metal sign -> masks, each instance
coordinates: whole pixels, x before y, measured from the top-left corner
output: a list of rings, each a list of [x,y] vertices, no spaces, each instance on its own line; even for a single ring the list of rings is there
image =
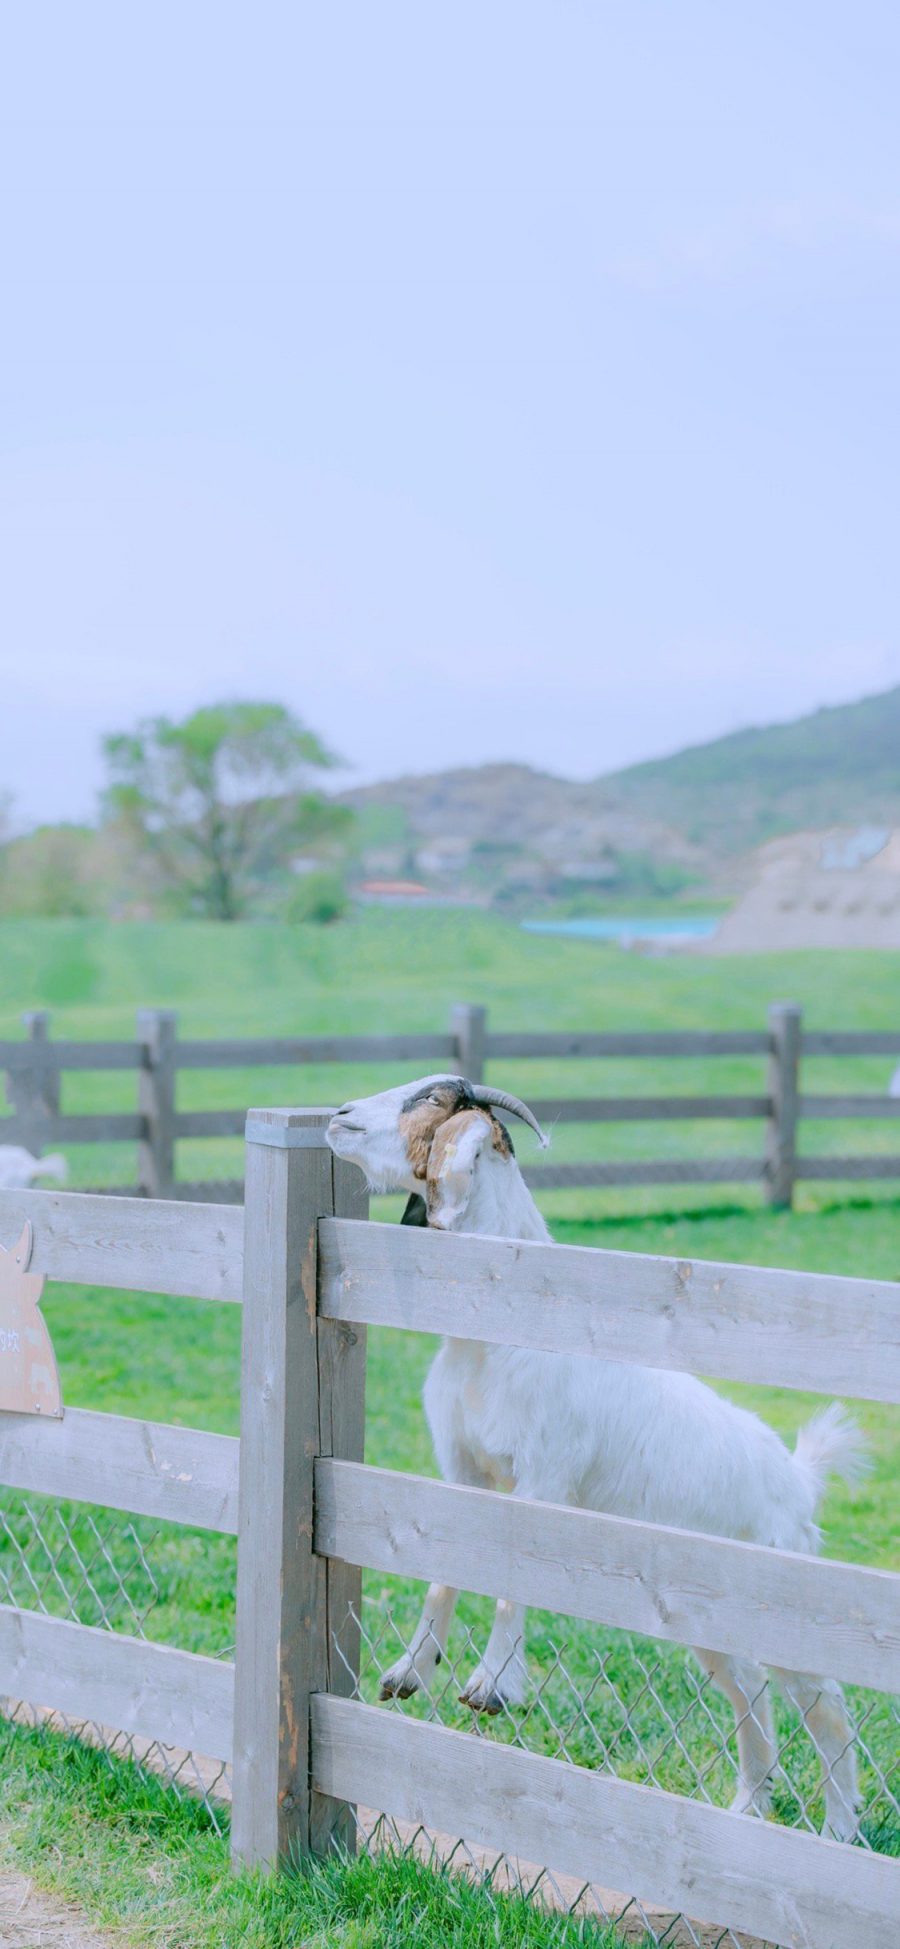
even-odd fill
[[[18,1243],[9,1252],[0,1246],[0,1411],[41,1415],[47,1418],[63,1418],[63,1406],[55,1357],[49,1331],[39,1309],[45,1281],[43,1275],[28,1273],[33,1243],[32,1225],[27,1220]]]

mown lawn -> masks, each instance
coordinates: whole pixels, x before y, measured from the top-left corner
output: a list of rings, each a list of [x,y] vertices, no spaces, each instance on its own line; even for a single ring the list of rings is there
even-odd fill
[[[496,1027],[748,1027],[762,1024],[770,998],[800,999],[815,1027],[900,1026],[896,961],[888,955],[653,960],[590,944],[526,936],[483,915],[369,914],[332,932],[269,927],[95,928],[61,922],[0,927],[0,1035],[14,1033],[19,1010],[52,1005],[57,1034],[128,1036],[137,1004],[177,1005],[185,1034],[441,1029],[455,999],[486,1000]],[[20,1857],[132,1932],[140,1926],[164,1944],[322,1942],[352,1949],[399,1942],[542,1942],[544,1923],[505,1913],[495,1935],[490,1906],[411,1865],[338,1871],[277,1891],[227,1879],[222,1844],[190,1810],[176,1814],[158,1785],[129,1781],[112,1794],[105,1765],[47,1735],[8,1731],[0,1819],[14,1824]],[[590,1765],[605,1757],[623,1775],[691,1791],[695,1764],[715,1801],[731,1797],[727,1712],[697,1690],[686,1656],[535,1613],[529,1647],[542,1707],[492,1724],[489,1735],[555,1753],[562,1724],[567,1753]],[[900,1202],[890,1186],[802,1186],[793,1213],[769,1213],[754,1187],[549,1193],[544,1203],[556,1238],[580,1244],[900,1279]],[[239,1316],[234,1307],[55,1286],[45,1300],[68,1403],[238,1432]],[[107,1552],[79,1587],[78,1616],[106,1608],[116,1629],[135,1629],[135,1610],[151,1636],[222,1655],[233,1642],[233,1542],[138,1521],[99,1518]],[[434,1472],[419,1394],[433,1346],[424,1336],[371,1332],[366,1457],[382,1465]],[[828,1554],[900,1569],[897,1411],[866,1404],[858,1410],[873,1443],[873,1474],[853,1496],[836,1484],[823,1513]],[[512,1064],[493,1074],[525,1095],[757,1088],[760,1064],[720,1063]],[[397,1067],[192,1075],[182,1078],[185,1108],[255,1101],[331,1101],[399,1079]],[[641,1155],[759,1148],[761,1129],[709,1124],[563,1130],[555,1155]],[[366,1697],[416,1610],[417,1587],[372,1576],[366,1586]],[[818,1402],[787,1390],[727,1387],[791,1439]],[[797,1819],[800,1795],[818,1813],[815,1767],[807,1742],[794,1737],[791,1762],[775,1793],[778,1818]],[[810,1065],[806,1087],[884,1089],[890,1059]],[[70,1078],[65,1108],[129,1107],[133,1077]],[[803,1136],[807,1148],[893,1147],[896,1126],[826,1125]],[[240,1169],[239,1145],[183,1145],[183,1175],[220,1176]],[[488,1624],[489,1606],[466,1598],[450,1651],[465,1670]],[[866,1734],[883,1770],[900,1758],[895,1722],[876,1704]],[[121,1151],[73,1154],[76,1181],[123,1179]],[[900,1845],[898,1825],[871,1772],[872,1841],[893,1853]],[[131,1835],[121,1896],[104,1868]],[[30,1602],[20,1563],[6,1550],[12,1600]],[[450,1683],[441,1706],[448,1723],[467,1722]],[[81,1555],[94,1547],[83,1514],[71,1511]],[[45,1566],[44,1601],[62,1611],[66,1600]],[[28,1522],[12,1498],[8,1518],[22,1543]],[[186,1920],[192,1896],[219,1929]],[[139,1886],[151,1873],[156,1894],[142,1905]],[[14,1813],[27,1776],[27,1819]],[[396,1218],[397,1201],[380,1201],[379,1216]],[[592,1689],[591,1710],[579,1712],[576,1695]],[[126,1599],[115,1573],[127,1560]]]
[[[712,958],[692,953],[650,958],[593,942],[525,934],[506,921],[474,910],[368,911],[331,929],[206,923],[122,925],[64,921],[0,922],[0,1037],[18,1034],[24,1009],[49,1007],[55,1033],[79,1037],[130,1037],[141,1005],[174,1007],[185,1036],[445,1030],[454,1001],[485,1002],[495,1029],[763,1028],[769,1001],[788,998],[801,1002],[810,1028],[900,1027],[900,984],[895,956],[886,953]],[[764,1075],[761,1059],[504,1064],[502,1081],[523,1094],[759,1092]],[[179,1077],[179,1108],[218,1108],[260,1102],[331,1102],[399,1080],[396,1064],[287,1070],[186,1072]],[[762,1125],[708,1122],[561,1127],[553,1134],[555,1159],[760,1152]],[[900,1124],[824,1122],[803,1127],[808,1152],[900,1149]],[[135,1107],[135,1077],[114,1072],[64,1077],[63,1110],[127,1110]],[[891,1058],[811,1060],[803,1080],[808,1090],[885,1089]],[[183,1142],[178,1163],[183,1178],[212,1179],[239,1174],[242,1150],[237,1140]],[[552,1209],[561,1216],[666,1209],[672,1194],[652,1188],[585,1200],[577,1193],[557,1193]],[[125,1182],[135,1172],[132,1146],[80,1146],[71,1154],[76,1184]],[[678,1207],[759,1202],[753,1187],[736,1195],[726,1187],[678,1197]],[[820,1193],[807,1186],[801,1194],[813,1209]]]
[[[485,1892],[460,1875],[437,1871],[414,1858],[393,1854],[336,1861],[276,1877],[231,1873],[225,1845],[197,1803],[174,1797],[155,1778],[56,1734],[7,1726],[0,1720],[0,1860],[13,1859],[59,1898],[88,1911],[96,1925],[113,1931],[110,1940],[167,1949],[451,1949],[617,1949],[620,1939],[614,1930],[549,1913],[522,1897]]]

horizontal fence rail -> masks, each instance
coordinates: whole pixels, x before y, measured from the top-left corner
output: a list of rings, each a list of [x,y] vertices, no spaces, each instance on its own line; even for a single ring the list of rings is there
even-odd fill
[[[326,1217],[319,1224],[319,1305],[330,1319],[393,1326],[497,1344],[618,1361],[812,1391],[834,1391],[865,1399],[900,1402],[900,1288],[896,1284],[828,1275],[433,1231]]]
[[[326,1036],[272,1039],[197,1040],[179,1042],[177,1054],[178,1067],[190,1068],[276,1066],[292,1067],[310,1063],[324,1064],[393,1061],[452,1060],[456,1053],[456,1041],[450,1034],[402,1035]]]
[[[485,1052],[489,1058],[547,1058],[591,1060],[622,1057],[691,1058],[714,1056],[767,1055],[770,1045],[769,1036],[763,1031],[692,1031],[587,1033],[559,1031],[547,1033],[486,1033]]]
[[[0,1482],[11,1488],[84,1502],[227,1534],[237,1533],[238,1441],[235,1437],[84,1410],[67,1409],[62,1420],[47,1422],[33,1416],[0,1414]]]
[[[354,1700],[318,1695],[312,1699],[312,1778],[318,1793],[373,1804],[404,1821],[453,1834],[601,1886],[626,1887],[640,1899],[708,1922],[726,1916],[730,1925],[798,1949],[896,1949],[900,1870],[896,1861],[827,1844],[809,1835],[768,1824],[556,1760],[479,1740],[476,1764],[472,1735],[410,1720]]]
[[[241,1298],[244,1218],[240,1208],[139,1199],[92,1194],[0,1190],[0,1245],[8,1249],[16,1242],[27,1219],[35,1227],[31,1269],[37,1273],[74,1283],[207,1299],[237,1301]]]
[[[711,1058],[757,1058],[766,1068],[764,1087],[736,1092],[535,1097],[532,1105],[544,1126],[727,1121],[758,1122],[764,1137],[757,1154],[598,1160],[528,1166],[527,1179],[537,1191],[684,1184],[759,1184],[771,1205],[789,1205],[797,1181],[900,1181],[900,1153],[804,1156],[798,1148],[798,1128],[806,1121],[845,1119],[890,1123],[900,1115],[900,1097],[868,1091],[812,1093],[800,1089],[800,1065],[806,1057],[900,1056],[900,1030],[803,1031],[800,1009],[779,1003],[771,1009],[766,1030],[727,1030],[506,1032],[489,1029],[484,1007],[456,1005],[448,1032],[180,1039],[172,1011],[141,1010],[137,1041],[52,1041],[46,1011],[27,1016],[27,1039],[0,1042],[0,1072],[5,1072],[12,1115],[0,1123],[2,1141],[45,1152],[57,1145],[127,1144],[137,1148],[137,1194],[174,1199],[202,1197],[204,1184],[176,1182],[177,1144],[238,1138],[243,1132],[247,1106],[184,1110],[176,1104],[179,1071],[373,1064],[458,1070],[474,1081],[483,1080],[486,1063],[705,1060]],[[64,1072],[135,1070],[138,1100],[135,1111],[62,1112],[59,1083]],[[241,1202],[241,1179],[211,1179],[215,1202]]]
[[[592,1769],[363,1704],[359,1696],[362,1571],[424,1577],[631,1632],[882,1690],[900,1690],[900,1576],[754,1545],[364,1466],[365,1324],[398,1326],[481,1341],[900,1402],[900,1287],[881,1282],[370,1224],[361,1175],[329,1152],[323,1111],[257,1110],[248,1124],[248,1214],[200,1203],[0,1191],[0,1244],[12,1245],[27,1217],[34,1227],[34,1268],[58,1279],[243,1303],[241,1440],[125,1417],[70,1409],[61,1422],[0,1415],[0,1478],[11,1488],[238,1536],[235,1664],[33,1610],[0,1604],[0,1694],[77,1720],[234,1764],[234,1857],[260,1865],[353,1843],[355,1804],[470,1843],[795,1949],[896,1949],[900,1862]]]
[[[766,1176],[763,1160],[752,1157],[719,1156],[709,1160],[668,1159],[627,1162],[606,1162],[524,1166],[522,1174],[527,1184],[536,1191],[566,1188],[694,1183],[762,1182]]]
[[[508,1495],[325,1458],[316,1463],[316,1547],[321,1553],[382,1572],[426,1579],[687,1645],[698,1644],[790,1669],[826,1669],[832,1677],[900,1693],[900,1575],[587,1511],[516,1499]]]
[[[596,1122],[697,1120],[702,1119],[733,1120],[768,1116],[771,1109],[771,1098],[762,1095],[680,1096],[654,1096],[559,1099],[531,1099],[530,1106],[541,1123],[547,1127],[561,1121]]]
[[[234,1666],[226,1662],[51,1616],[0,1604],[0,1695],[44,1706],[79,1719],[226,1760],[232,1753]]]

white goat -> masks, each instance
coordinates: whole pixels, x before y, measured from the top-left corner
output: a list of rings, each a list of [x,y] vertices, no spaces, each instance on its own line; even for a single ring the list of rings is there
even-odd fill
[[[13,1189],[28,1188],[36,1178],[47,1177],[63,1184],[68,1180],[68,1166],[65,1158],[59,1153],[37,1158],[24,1147],[0,1144],[0,1188]]]
[[[765,1423],[688,1375],[630,1365],[447,1339],[430,1368],[423,1396],[438,1464],[449,1482],[510,1490],[518,1497],[566,1504],[801,1552],[818,1549],[817,1507],[830,1471],[852,1480],[864,1465],[863,1438],[840,1406],[829,1406],[800,1431],[793,1454]],[[445,1230],[546,1241],[551,1237],[516,1165],[508,1132],[493,1112],[498,1107],[525,1119],[545,1142],[530,1111],[514,1097],[451,1076],[439,1075],[343,1105],[330,1124],[327,1137],[334,1153],[359,1165],[373,1190],[413,1192],[404,1220]],[[845,1842],[857,1831],[857,1790],[853,1738],[840,1686],[833,1681],[779,1669],[775,1676],[804,1719],[823,1768],[827,1834]],[[696,1647],[698,1662],[736,1710],[739,1772],[735,1811],[766,1813],[776,1752],[766,1674],[751,1660]],[[461,1697],[475,1712],[495,1713],[525,1697],[524,1606],[501,1599],[487,1646]],[[383,1675],[380,1695],[406,1697],[430,1682],[445,1648],[458,1591],[432,1584],[407,1652]]]

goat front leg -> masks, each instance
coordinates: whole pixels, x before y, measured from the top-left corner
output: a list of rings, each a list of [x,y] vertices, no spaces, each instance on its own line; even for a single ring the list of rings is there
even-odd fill
[[[512,1600],[500,1599],[497,1605],[491,1635],[483,1656],[461,1694],[461,1701],[475,1712],[496,1715],[506,1707],[523,1705],[529,1684],[525,1648],[526,1606]],[[571,1502],[568,1465],[551,1471],[543,1446],[536,1461],[525,1461],[512,1492],[516,1500],[550,1501],[563,1505]]]
[[[528,1685],[528,1676],[524,1653],[525,1625],[525,1606],[502,1598],[497,1604],[492,1631],[482,1659],[461,1693],[461,1701],[475,1712],[496,1716],[505,1706],[523,1705]]]
[[[418,1624],[407,1649],[381,1677],[379,1696],[382,1701],[394,1697],[406,1699],[423,1687],[427,1689],[445,1653],[449,1631],[459,1592],[443,1584],[431,1584],[428,1589]],[[487,1487],[488,1480],[464,1447],[456,1440],[443,1403],[438,1401],[439,1414],[432,1409],[426,1389],[426,1399],[438,1461],[445,1479],[464,1486]]]
[[[524,1704],[529,1684],[525,1647],[526,1606],[513,1600],[500,1599],[497,1604],[491,1634],[483,1656],[460,1695],[462,1702],[475,1712],[495,1716],[505,1708]],[[531,1471],[518,1480],[512,1494],[516,1500],[554,1500],[563,1504],[569,1500],[567,1478],[545,1483],[544,1478]]]
[[[459,1593],[455,1588],[433,1583],[428,1589],[420,1619],[409,1645],[399,1659],[381,1677],[379,1697],[384,1700],[394,1697],[406,1699],[423,1687],[427,1690],[435,1671],[445,1652],[450,1625]]]

